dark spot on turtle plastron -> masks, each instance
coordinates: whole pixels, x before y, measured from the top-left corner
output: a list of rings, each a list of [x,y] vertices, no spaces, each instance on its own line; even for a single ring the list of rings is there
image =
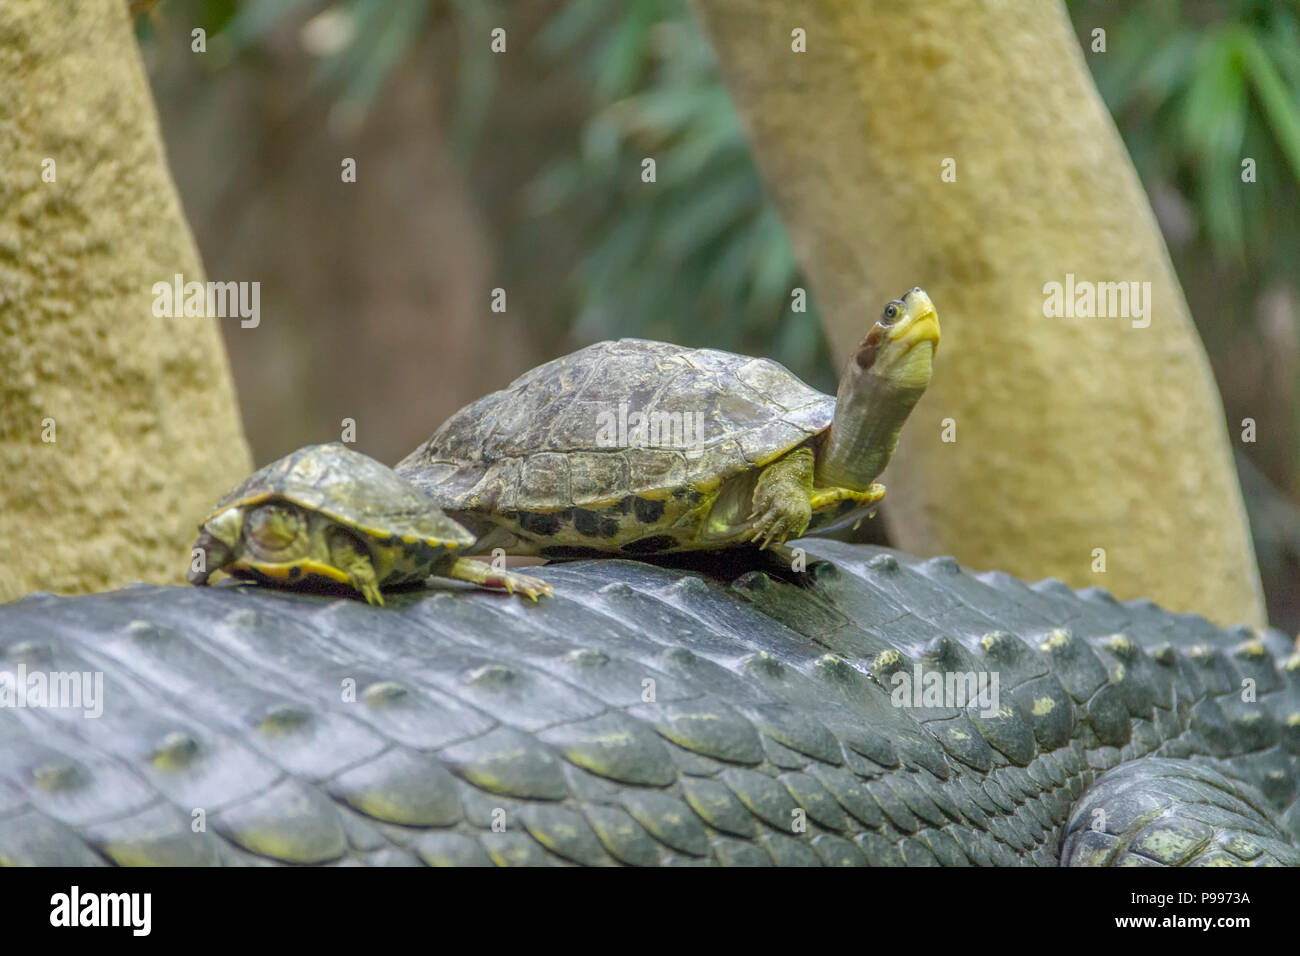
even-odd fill
[[[294,565],[289,572],[289,576],[291,580],[298,580],[302,575],[302,567]]]
[[[625,553],[636,554],[650,554],[662,552],[670,549],[676,545],[676,540],[668,535],[658,535],[637,540],[624,545],[622,549]]]
[[[589,537],[610,538],[616,536],[619,532],[619,523],[617,519],[608,515],[582,508],[573,508],[574,527],[579,533]]]
[[[662,518],[664,511],[664,502],[656,501],[637,496],[632,499],[635,517],[639,523],[648,524],[654,524]]]
[[[566,511],[547,513],[521,511],[515,516],[519,526],[524,532],[544,537],[557,534],[562,524],[572,520],[572,511]]]

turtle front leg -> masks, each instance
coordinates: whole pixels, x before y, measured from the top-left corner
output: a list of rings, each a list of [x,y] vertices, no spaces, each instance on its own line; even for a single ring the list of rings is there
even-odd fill
[[[374,567],[369,555],[359,544],[346,534],[335,534],[330,541],[330,559],[333,566],[347,575],[349,585],[361,594],[370,605],[383,607],[384,603]]]
[[[534,600],[552,593],[552,588],[546,581],[517,572],[496,568],[485,562],[463,557],[458,557],[439,568],[435,572],[451,578],[477,584],[487,588],[504,590],[512,594],[517,592]]]
[[[748,537],[764,549],[774,543],[780,545],[789,539],[800,537],[811,522],[812,508],[810,501],[813,491],[814,457],[812,450],[806,446],[795,450],[764,468],[757,481],[753,495],[753,510],[749,517],[753,524]]]

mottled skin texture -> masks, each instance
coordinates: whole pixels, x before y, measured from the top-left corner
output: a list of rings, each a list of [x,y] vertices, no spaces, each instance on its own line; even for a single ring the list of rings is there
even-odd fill
[[[901,426],[929,382],[939,334],[937,316],[928,296],[919,287],[888,303],[844,369],[836,399],[819,393],[770,360],[636,339],[598,343],[544,365],[456,413],[395,469],[478,535],[478,550],[550,555],[580,551],[634,555],[720,549],[752,543],[767,549],[812,530],[867,517],[886,489],[875,481],[893,452]]]
[[[0,608],[0,669],[104,673],[103,716],[87,721],[78,709],[0,708],[0,862],[27,864],[398,864],[1259,865],[1300,863],[1300,660],[1278,632],[1221,631],[1199,616],[1169,614],[1144,601],[1120,604],[1100,589],[1075,593],[1053,580],[1030,586],[1001,573],[967,574],[950,559],[918,560],[886,550],[808,540],[814,561],[804,587],[752,570],[711,578],[636,561],[602,560],[539,568],[557,595],[535,605],[469,591],[395,594],[383,615],[349,600],[249,587],[140,588],[73,599],[38,595]],[[1002,706],[989,716],[979,707],[893,706],[895,675],[925,670],[997,672]],[[205,811],[206,831],[191,828],[195,809]]]
[[[524,594],[534,599],[550,591],[546,582],[456,556],[472,546],[475,537],[384,465],[338,443],[304,447],[254,473],[219,501],[214,511],[201,523],[188,580],[202,586],[215,570],[280,586],[338,583],[352,587],[372,605],[384,605],[381,588],[413,583],[435,574]]]

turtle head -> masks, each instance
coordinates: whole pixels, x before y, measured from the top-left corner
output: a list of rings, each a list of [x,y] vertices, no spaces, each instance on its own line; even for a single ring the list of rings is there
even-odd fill
[[[233,506],[217,513],[202,524],[193,549],[204,554],[201,571],[192,564],[186,579],[197,585],[205,584],[212,573],[239,561],[250,564],[288,562],[304,556],[308,553],[308,523],[301,509],[287,502],[270,501],[251,506]]]
[[[927,293],[918,287],[885,304],[880,316],[846,364],[839,383],[835,418],[818,454],[817,477],[818,486],[838,486],[864,490],[880,475],[895,450],[902,424],[928,386],[940,337],[937,313]]]
[[[206,520],[199,528],[199,534],[192,548],[191,566],[186,578],[191,584],[204,585],[212,573],[223,568],[232,562],[240,548],[242,525],[242,508],[232,507],[220,512]]]
[[[856,380],[848,384],[858,388],[862,376],[871,375],[900,389],[923,391],[929,384],[934,356],[937,351],[940,335],[937,314],[929,296],[917,286],[901,297],[886,304],[879,318],[859,347],[845,373]]]

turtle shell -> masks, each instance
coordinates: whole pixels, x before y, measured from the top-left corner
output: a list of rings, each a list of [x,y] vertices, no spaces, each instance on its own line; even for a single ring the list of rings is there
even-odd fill
[[[388,467],[339,443],[306,446],[254,473],[220,500],[209,519],[232,506],[251,506],[276,497],[330,517],[358,533],[375,539],[396,537],[438,545],[454,544],[465,548],[474,542],[474,536]]]
[[[686,488],[707,492],[738,473],[765,465],[830,427],[837,401],[809,386],[772,360],[638,339],[599,342],[533,369],[500,391],[490,394],[455,414],[426,442],[396,467],[399,474],[426,490],[448,510],[503,512],[601,506],[628,494],[654,500]],[[639,434],[633,428],[636,413],[676,434]]]

